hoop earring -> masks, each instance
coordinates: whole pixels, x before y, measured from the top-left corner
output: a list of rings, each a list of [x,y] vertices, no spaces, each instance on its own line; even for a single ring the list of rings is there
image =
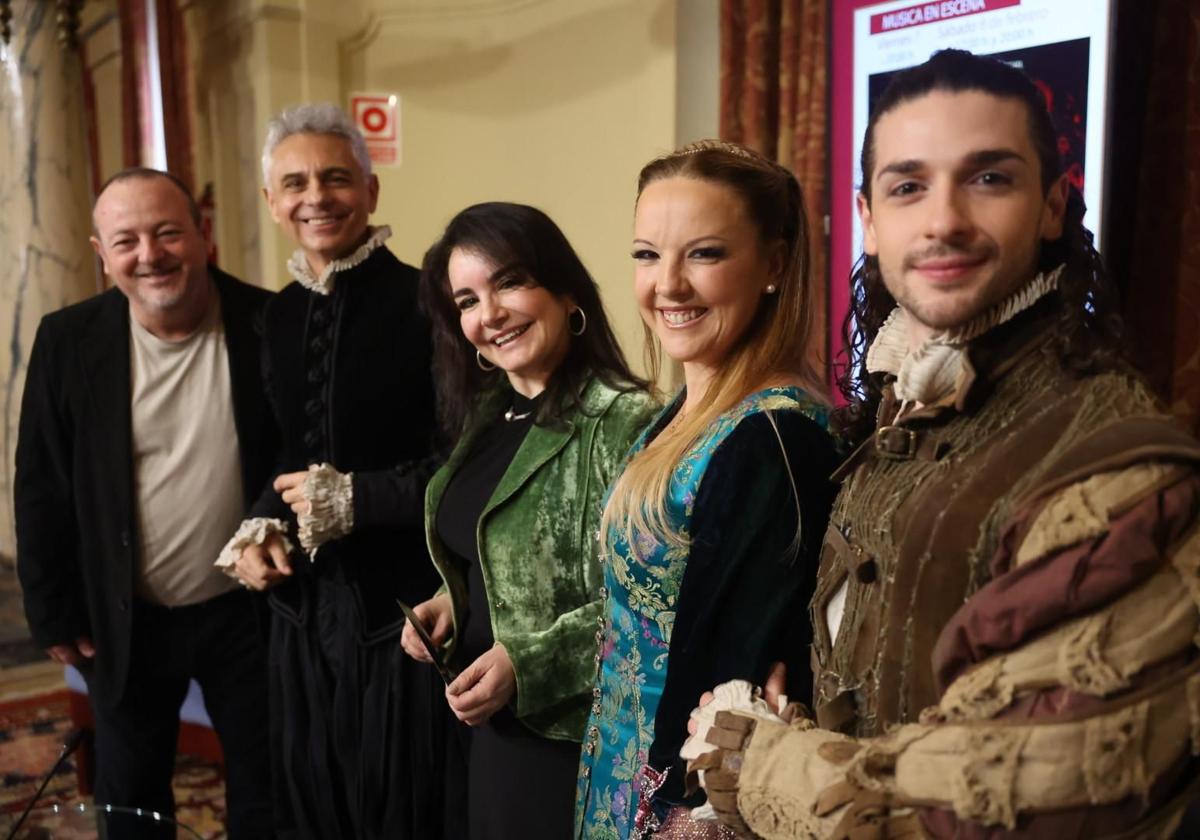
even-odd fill
[[[476,359],[477,365],[482,371],[489,372],[494,371],[498,366],[486,361],[486,360],[478,349],[476,352]]]
[[[586,314],[582,308],[577,308],[568,314],[568,328],[571,334],[575,336],[582,336],[586,330],[587,324],[587,318]],[[580,315],[582,320],[579,329],[575,330],[570,323],[570,316],[576,313]]]

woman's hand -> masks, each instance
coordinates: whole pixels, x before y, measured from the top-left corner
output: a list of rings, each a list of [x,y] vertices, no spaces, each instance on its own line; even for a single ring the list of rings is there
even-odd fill
[[[773,664],[764,684],[764,698],[770,708],[775,711],[780,711],[780,699],[786,696],[786,664],[778,660]]]
[[[297,516],[311,512],[311,503],[305,494],[305,481],[308,475],[308,470],[278,475],[274,481],[273,486],[274,490],[281,495],[282,500],[289,505]]]
[[[435,644],[441,645],[450,634],[452,626],[452,608],[450,596],[445,593],[414,606],[413,611]],[[434,662],[417,633],[407,622],[401,635],[401,645],[404,651],[415,660],[430,664]]]
[[[690,735],[694,735],[698,732],[699,725],[695,717],[695,712],[709,703],[714,699],[714,694],[710,691],[705,691],[700,698],[697,707],[689,717],[687,724],[687,730]]]
[[[486,722],[513,697],[516,689],[515,672],[507,651],[501,644],[497,643],[468,666],[446,689],[446,700],[458,719],[472,727]]]
[[[779,699],[786,693],[786,665],[782,662],[775,662],[772,666],[763,687],[763,694],[765,700],[772,710],[780,710]],[[710,691],[706,691],[701,696],[698,703],[697,709],[704,707],[714,699],[714,694]],[[695,735],[698,729],[698,724],[694,717],[690,715],[687,725],[688,735]]]

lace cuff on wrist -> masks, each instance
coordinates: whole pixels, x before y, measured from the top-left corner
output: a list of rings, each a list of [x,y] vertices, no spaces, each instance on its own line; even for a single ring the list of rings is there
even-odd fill
[[[311,465],[303,486],[305,498],[309,501],[309,512],[298,515],[299,537],[302,547],[313,554],[321,545],[350,533],[353,528],[353,502],[352,473],[341,473],[328,464]]]
[[[230,577],[235,576],[234,567],[244,548],[253,545],[262,545],[273,534],[280,535],[285,551],[292,552],[294,547],[287,535],[288,525],[282,519],[259,517],[243,521],[234,535],[226,544],[214,564]]]

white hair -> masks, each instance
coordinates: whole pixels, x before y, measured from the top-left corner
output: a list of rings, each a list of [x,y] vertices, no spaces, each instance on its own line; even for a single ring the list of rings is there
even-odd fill
[[[286,108],[268,122],[261,160],[263,184],[270,189],[270,170],[274,149],[287,137],[299,133],[328,134],[344,137],[349,143],[353,155],[366,176],[370,176],[372,171],[371,162],[364,138],[345,111],[331,103],[307,103]]]

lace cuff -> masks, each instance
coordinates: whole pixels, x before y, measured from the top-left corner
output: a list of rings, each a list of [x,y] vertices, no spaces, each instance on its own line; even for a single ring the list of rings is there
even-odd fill
[[[346,535],[353,529],[353,502],[352,473],[341,473],[328,464],[311,465],[303,486],[305,497],[309,503],[309,512],[298,515],[299,537],[302,547],[313,555],[322,544]]]
[[[289,553],[295,548],[287,536],[288,525],[282,519],[259,517],[243,521],[234,535],[225,545],[214,564],[226,574],[236,578],[234,567],[243,550],[250,545],[261,545],[273,534],[280,535],[285,550]]]

